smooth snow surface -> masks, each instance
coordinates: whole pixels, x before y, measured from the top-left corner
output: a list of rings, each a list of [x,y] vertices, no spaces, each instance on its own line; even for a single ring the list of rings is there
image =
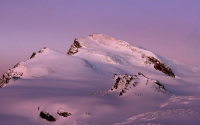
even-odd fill
[[[20,63],[18,67],[14,69],[17,72],[22,72],[23,74],[21,78],[15,81],[11,81],[0,89],[0,124],[4,125],[77,125],[153,125],[167,124],[182,125],[200,125],[200,68],[187,66],[176,61],[162,57],[149,51],[139,47],[130,45],[129,43],[122,41],[100,34],[93,34],[87,37],[81,37],[77,38],[82,47],[78,49],[77,53],[71,56],[48,48],[44,49],[41,53],[37,53],[34,58]],[[175,78],[170,77],[159,71],[154,69],[153,66],[145,63],[144,55],[153,57],[163,62],[172,69],[176,76]],[[39,113],[42,111],[47,112],[55,118],[56,122],[51,122],[41,118]],[[121,75],[122,82],[119,85],[118,89],[111,90],[116,83],[116,79],[113,74]],[[130,84],[126,86],[126,80],[122,76],[126,74],[134,76],[134,80]],[[157,81],[163,85],[167,91],[161,90],[157,91],[160,87],[154,83]],[[57,113],[70,113],[71,115],[64,117]],[[127,90],[122,96],[118,96],[122,89]],[[138,75],[138,72],[144,74],[145,77]],[[131,84],[137,84],[135,87]]]

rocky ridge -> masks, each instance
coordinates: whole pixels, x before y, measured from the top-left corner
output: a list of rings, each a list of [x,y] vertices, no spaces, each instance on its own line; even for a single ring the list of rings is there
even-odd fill
[[[144,74],[140,73],[136,74],[138,75],[126,75],[128,74],[123,75],[119,75],[115,74],[114,77],[114,78],[116,81],[114,85],[115,86],[111,88],[111,91],[116,90],[120,90],[119,96],[122,96],[128,91],[139,85],[144,84],[147,86],[149,86],[154,89],[155,92],[159,92],[164,93],[168,92],[164,86],[165,85],[163,85],[157,80],[151,79],[147,77]],[[142,94],[138,94],[139,97]],[[145,81],[145,83],[143,82],[141,81]]]
[[[75,39],[73,44],[71,46],[67,53],[68,55],[72,55],[78,52],[78,48],[81,48],[82,47],[78,41],[78,39]]]

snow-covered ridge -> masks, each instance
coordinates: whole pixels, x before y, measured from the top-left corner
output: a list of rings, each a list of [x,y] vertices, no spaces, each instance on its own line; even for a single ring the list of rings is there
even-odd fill
[[[38,55],[40,53],[42,53],[46,50],[50,48],[44,47],[42,49],[37,52],[39,53],[33,52],[33,53],[30,58],[31,59]]]
[[[3,75],[0,79],[0,87],[3,87],[11,81],[16,80],[20,78],[26,73],[28,68],[26,66],[22,65],[23,62],[19,62],[21,63],[17,63],[12,69],[10,69],[5,73]],[[49,48],[45,47],[39,51],[37,52],[39,53],[33,52],[33,53],[30,58],[31,59],[38,55],[38,54],[42,53],[47,49]],[[23,61],[25,62],[27,61]]]
[[[63,58],[70,58],[75,65],[80,63],[84,65],[79,68],[81,69],[85,67],[91,67],[94,71],[94,67],[99,68],[95,63],[103,63],[103,65],[111,64],[112,66],[118,65],[131,67],[138,66],[146,67],[150,67],[162,72],[171,77],[175,77],[175,75],[171,68],[166,65],[166,63],[162,62],[155,54],[147,50],[133,46],[126,42],[125,41],[117,40],[111,37],[101,34],[92,34],[87,37],[82,37],[76,38],[67,53],[69,55],[76,56],[72,58],[68,56],[50,49],[46,47],[42,48],[39,52],[33,52],[29,60],[20,63],[12,69],[8,70],[2,77],[0,80],[0,84],[2,88],[6,84],[11,80],[15,80],[21,78],[26,73],[25,78],[40,78],[49,74],[52,74],[57,66],[54,65],[53,62],[58,63],[57,60],[63,59],[62,60],[67,63],[67,59]],[[39,62],[47,62],[43,63],[36,64]],[[72,66],[70,70],[74,70]]]
[[[20,78],[27,79],[40,79],[46,77],[65,79],[76,79],[76,77],[81,78],[89,77],[92,73],[93,74],[97,73],[97,71],[92,65],[90,62],[84,59],[79,58],[70,56],[67,55],[54,50],[46,47],[43,48],[37,52],[33,52],[33,53],[28,60],[19,63],[13,68],[8,70],[0,79],[0,87],[3,87],[10,82],[14,80],[16,80]],[[88,72],[88,74],[84,74],[84,70]]]
[[[101,34],[92,34],[87,37],[80,37],[75,39],[68,52],[67,53],[68,55],[72,55],[80,57],[91,61],[96,60],[102,61],[115,64],[119,64],[131,66],[134,65],[144,66],[145,65],[152,65],[155,69],[160,71],[171,77],[175,77],[175,75],[173,71],[166,63],[161,61],[162,57],[161,60],[157,55],[150,51],[131,45],[130,44],[126,42],[121,40],[117,40],[111,37]]]

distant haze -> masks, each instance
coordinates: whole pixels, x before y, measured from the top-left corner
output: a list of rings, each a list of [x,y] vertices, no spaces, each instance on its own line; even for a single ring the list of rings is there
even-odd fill
[[[174,59],[185,64],[195,66],[200,65],[200,18],[199,14],[200,10],[200,0],[136,0],[58,0],[0,0],[0,75],[1,75],[20,61],[28,60],[33,52],[37,51],[46,46],[61,52],[66,53],[76,37],[87,36],[93,33],[100,33],[134,44],[141,46],[156,53],[165,57]]]

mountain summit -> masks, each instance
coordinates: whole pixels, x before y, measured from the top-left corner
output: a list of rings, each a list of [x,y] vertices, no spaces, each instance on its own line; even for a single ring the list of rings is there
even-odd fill
[[[111,37],[101,34],[92,34],[84,38],[85,37],[76,38],[67,53],[69,55],[73,55],[77,56],[81,58],[85,58],[89,60],[96,60],[103,61],[108,63],[119,64],[129,66],[137,65],[140,66],[146,66],[150,65],[154,67],[155,69],[160,71],[171,77],[175,77],[175,75],[171,68],[166,65],[164,61],[163,63],[160,58],[154,54],[154,53],[144,49],[139,48],[135,46],[133,46],[126,42],[121,40],[117,40]]]
[[[67,53],[62,53],[47,47],[45,47],[38,51],[33,53],[28,60],[18,63],[12,68],[7,71],[0,79],[0,100],[1,104],[0,111],[0,124],[7,125],[17,124],[44,125],[50,124],[65,125],[109,125],[113,124],[118,125],[127,124],[151,124],[155,125],[160,124],[200,124],[199,116],[200,112],[198,105],[200,105],[200,67],[195,67],[187,66],[174,60],[166,58],[140,47],[133,45],[121,40],[117,40],[111,37],[101,34],[92,34],[86,37],[79,37],[75,39]]]

